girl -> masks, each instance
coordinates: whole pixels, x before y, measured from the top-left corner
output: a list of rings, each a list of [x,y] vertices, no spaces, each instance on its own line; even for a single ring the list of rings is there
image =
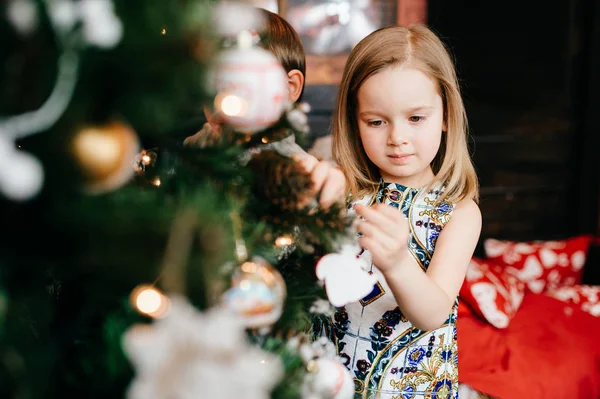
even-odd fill
[[[457,398],[458,387],[456,322],[458,301],[457,296],[480,233],[481,215],[477,205],[478,181],[467,148],[466,117],[452,60],[439,38],[424,26],[382,28],[367,36],[350,53],[339,90],[333,128],[333,157],[346,175],[353,198],[361,198],[352,205],[359,218],[357,226],[362,253],[379,281],[371,294],[359,301],[338,309],[333,320],[333,338],[340,354],[355,379],[355,389],[359,397],[396,398]]]

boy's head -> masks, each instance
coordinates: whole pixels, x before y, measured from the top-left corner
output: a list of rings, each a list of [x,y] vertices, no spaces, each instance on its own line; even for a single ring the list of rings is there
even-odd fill
[[[265,20],[265,24],[261,36],[261,46],[275,55],[275,56],[283,66],[288,76],[289,96],[290,101],[294,103],[301,99],[304,90],[306,65],[305,60],[305,54],[303,46],[299,36],[292,26],[284,19],[278,15],[264,9],[258,9],[263,13]]]

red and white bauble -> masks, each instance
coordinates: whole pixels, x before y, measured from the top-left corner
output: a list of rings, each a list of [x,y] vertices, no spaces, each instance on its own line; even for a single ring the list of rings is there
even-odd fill
[[[265,129],[279,120],[288,105],[288,93],[287,76],[284,69],[277,59],[270,52],[258,47],[237,47],[223,51],[218,58],[216,67],[209,76],[215,86],[216,95],[214,101],[214,105],[221,122],[225,123],[237,131],[248,134],[252,134]]]

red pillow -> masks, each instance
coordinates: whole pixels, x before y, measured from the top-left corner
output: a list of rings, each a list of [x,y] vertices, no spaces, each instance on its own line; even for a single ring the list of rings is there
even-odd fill
[[[553,289],[548,292],[548,295],[552,297],[575,306],[588,313],[596,317],[600,317],[600,286],[577,285],[572,287],[564,287]]]
[[[523,299],[524,293],[524,283],[502,266],[491,261],[472,258],[466,273],[466,277],[459,294],[462,300],[466,302],[473,310],[497,328],[506,328],[518,309]]]
[[[521,281],[525,282],[528,289],[535,293],[539,293],[565,286],[573,286],[581,282],[581,277],[588,250],[594,237],[587,235],[583,235],[560,241],[545,241],[523,242],[503,241],[488,239],[484,241],[484,247],[488,259],[493,260],[505,265],[507,269],[515,273]]]

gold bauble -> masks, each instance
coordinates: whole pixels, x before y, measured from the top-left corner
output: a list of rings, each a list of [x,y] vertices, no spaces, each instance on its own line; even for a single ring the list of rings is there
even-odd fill
[[[118,121],[100,126],[90,126],[80,129],[75,135],[72,142],[72,151],[74,158],[81,170],[85,180],[84,185],[86,191],[93,193],[105,192],[118,188],[130,180],[134,173],[132,162],[140,150],[139,140],[135,132],[125,124]]]

